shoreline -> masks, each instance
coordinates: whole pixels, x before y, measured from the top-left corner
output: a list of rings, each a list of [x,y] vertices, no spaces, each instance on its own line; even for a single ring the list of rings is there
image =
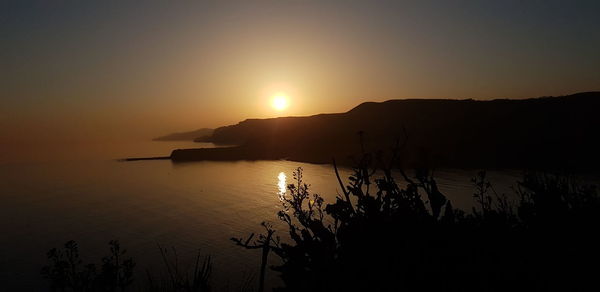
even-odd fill
[[[267,149],[260,147],[238,146],[232,147],[200,148],[174,149],[170,156],[141,157],[129,157],[117,160],[123,162],[160,160],[169,160],[175,163],[181,163],[207,161],[253,161],[264,160],[271,161],[284,160],[305,163],[325,165],[333,165],[334,157],[339,167],[354,167],[354,161],[349,153],[340,152],[338,153],[321,153],[309,155],[303,155],[300,153],[290,153],[280,148],[272,149]],[[557,163],[563,167],[558,166],[550,167],[543,163],[484,163],[480,160],[479,163],[464,163],[460,164],[452,163],[440,163],[436,165],[430,165],[427,167],[433,170],[438,169],[448,169],[479,170],[483,169],[490,170],[517,170],[548,171],[562,173],[580,174],[584,173],[588,174],[597,173],[597,169],[585,163],[570,162],[565,164]],[[410,169],[422,167],[424,165],[414,162],[402,163],[404,168]]]
[[[118,159],[118,161],[126,162],[133,161],[137,161],[156,160],[171,160],[171,157],[169,156],[163,156],[159,157],[134,157],[128,158]]]

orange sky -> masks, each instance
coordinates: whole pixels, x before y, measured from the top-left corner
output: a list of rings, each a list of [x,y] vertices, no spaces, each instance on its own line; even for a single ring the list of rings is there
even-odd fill
[[[7,1],[0,4],[1,63],[0,137],[3,147],[53,141],[116,141],[124,139],[146,139],[171,132],[226,125],[245,119],[346,111],[364,101],[380,101],[397,98],[520,98],[599,90],[600,76],[598,1],[569,3],[565,1],[482,3],[421,1],[407,2],[315,1],[202,2],[169,4],[161,1],[142,4],[105,1],[98,3],[52,3],[44,1]],[[268,101],[278,92],[286,92],[292,102],[286,111],[275,112]]]

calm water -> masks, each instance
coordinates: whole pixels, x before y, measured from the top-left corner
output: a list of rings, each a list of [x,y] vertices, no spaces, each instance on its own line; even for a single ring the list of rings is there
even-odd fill
[[[4,162],[0,166],[0,282],[26,290],[43,290],[45,283],[38,271],[46,263],[45,252],[71,239],[78,241],[83,259],[99,262],[100,257],[107,254],[109,240],[118,238],[138,264],[136,269],[142,273],[147,267],[155,272],[160,265],[157,243],[167,247],[176,247],[181,259],[192,258],[198,249],[204,254],[211,255],[215,264],[213,273],[216,286],[238,287],[244,278],[258,274],[259,252],[245,250],[234,245],[228,238],[246,236],[252,232],[261,231],[260,222],[265,221],[277,222],[276,214],[280,205],[277,193],[289,182],[296,167],[303,167],[306,182],[329,203],[334,201],[338,188],[332,166],[283,161],[202,162],[177,164],[167,161],[119,162],[113,159],[129,156],[155,156],[168,155],[170,149],[199,146],[190,143],[149,142],[104,151],[99,157],[64,160],[53,160],[42,163],[28,162]],[[476,171],[446,170],[437,172],[438,183],[455,207],[468,208],[472,205],[472,188],[469,181]],[[499,192],[507,192],[520,173],[505,171],[489,173]],[[278,284],[276,277],[271,273],[269,281],[270,285]],[[343,170],[343,177],[349,173]]]

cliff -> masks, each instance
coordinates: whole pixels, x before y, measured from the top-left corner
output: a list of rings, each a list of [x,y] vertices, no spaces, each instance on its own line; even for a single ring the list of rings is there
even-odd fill
[[[369,151],[390,150],[398,139],[407,143],[402,152],[404,163],[452,167],[543,167],[547,164],[580,167],[596,166],[600,161],[598,131],[600,124],[600,92],[588,92],[559,97],[547,97],[518,100],[501,99],[488,101],[437,99],[416,99],[394,100],[378,103],[372,102],[364,103],[345,113],[319,115],[304,117],[287,117],[268,119],[249,119],[234,125],[217,128],[212,135],[203,140],[223,144],[236,144],[241,146],[216,150],[179,150],[173,152],[172,159],[176,161],[200,160],[285,159],[318,163],[329,163],[333,156],[342,161],[360,152],[359,132],[363,133],[365,149]]]

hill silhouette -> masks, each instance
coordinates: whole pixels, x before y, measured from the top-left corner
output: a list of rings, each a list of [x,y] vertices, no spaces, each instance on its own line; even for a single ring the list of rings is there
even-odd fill
[[[406,99],[364,103],[345,113],[316,115],[305,117],[286,117],[266,119],[249,119],[234,125],[217,128],[212,135],[200,140],[207,142],[241,145],[237,147],[214,149],[183,149],[173,151],[171,157],[174,161],[284,159],[315,163],[330,163],[333,156],[341,160],[361,150],[357,133],[364,133],[365,148],[370,151],[390,149],[398,139],[407,141],[403,153],[406,163],[412,165],[436,163],[428,166],[505,168],[510,167],[539,167],[554,166],[580,168],[590,168],[600,163],[600,139],[596,138],[600,123],[598,109],[600,105],[600,92],[587,92],[559,97],[544,97],[518,100],[500,99],[485,101],[474,100],[426,99]]]
[[[214,129],[204,128],[193,131],[183,132],[182,132],[170,134],[164,136],[158,137],[153,139],[153,141],[193,141],[199,138],[212,135]]]

